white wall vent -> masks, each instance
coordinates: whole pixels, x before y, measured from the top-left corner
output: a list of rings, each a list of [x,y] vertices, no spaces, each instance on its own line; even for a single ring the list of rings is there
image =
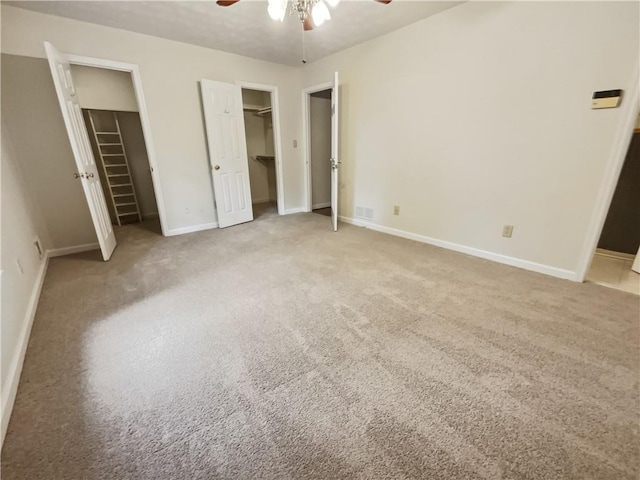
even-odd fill
[[[355,217],[368,220],[373,220],[374,216],[374,211],[372,208],[366,207],[362,207],[356,206],[355,211]]]

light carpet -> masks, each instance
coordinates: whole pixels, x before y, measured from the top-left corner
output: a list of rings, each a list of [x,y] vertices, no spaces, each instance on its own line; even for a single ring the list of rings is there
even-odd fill
[[[165,239],[137,224],[118,229],[119,245],[110,263],[102,263],[96,251],[51,260],[39,305],[13,415],[2,454],[2,479],[472,479],[638,479],[639,470],[639,297],[591,284],[576,284],[348,225],[333,234],[327,217],[313,214],[262,215],[254,223]]]

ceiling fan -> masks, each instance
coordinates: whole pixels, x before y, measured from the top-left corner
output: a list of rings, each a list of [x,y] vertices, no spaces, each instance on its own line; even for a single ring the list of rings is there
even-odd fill
[[[340,0],[291,0],[291,6],[290,13],[298,15],[305,31],[313,30],[314,26],[319,26],[331,18],[327,4],[332,8],[336,7]],[[274,20],[283,21],[286,11],[288,0],[268,0],[268,6],[267,10],[270,17]],[[230,7],[241,0],[217,0],[216,5],[224,7]],[[389,4],[393,0],[374,0],[382,4]]]

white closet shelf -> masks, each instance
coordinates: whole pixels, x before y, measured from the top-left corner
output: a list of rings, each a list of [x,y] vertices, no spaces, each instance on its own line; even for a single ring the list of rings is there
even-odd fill
[[[118,213],[119,218],[120,217],[125,216],[135,215],[139,215],[138,214],[137,212],[128,212],[126,213]]]
[[[105,167],[125,167],[128,165],[126,164],[105,164]]]
[[[122,146],[122,144],[120,143],[97,143],[101,146]]]
[[[116,203],[116,207],[128,206],[132,205],[136,205],[136,203],[134,202],[129,202],[125,203],[119,203],[121,204]]]
[[[119,132],[117,131],[113,132],[95,132],[96,134],[103,135],[119,135]]]
[[[133,193],[124,193],[122,194],[115,194],[112,196],[117,197],[133,196]]]
[[[130,175],[126,173],[122,173],[124,174],[109,174],[108,177],[127,177]],[[116,186],[118,185],[113,185]]]
[[[112,156],[124,156],[124,153],[113,153],[109,154],[103,153],[102,155],[103,157]]]

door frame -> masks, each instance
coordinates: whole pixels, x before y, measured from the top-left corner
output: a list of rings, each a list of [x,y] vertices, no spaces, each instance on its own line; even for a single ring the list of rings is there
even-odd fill
[[[640,113],[640,83],[636,80],[627,94],[630,103],[626,111],[622,113],[620,122],[600,186],[586,236],[579,259],[574,281],[584,282],[589,269],[609,211],[631,140],[634,133],[634,128]],[[637,79],[640,72],[636,69],[633,78]]]
[[[271,102],[274,142],[275,164],[277,204],[278,215],[285,215],[285,207],[283,177],[282,154],[279,101],[278,86],[262,84],[237,80],[234,83],[242,89],[248,89],[269,92]]]
[[[164,199],[161,186],[160,177],[150,125],[149,117],[145,100],[139,66],[135,64],[77,55],[65,53],[68,59],[70,64],[93,67],[126,72],[130,73],[140,117],[148,160],[151,170],[151,175],[161,228],[163,237],[169,235]]]
[[[321,84],[306,88],[302,90],[302,119],[303,157],[305,168],[305,189],[306,191],[305,212],[312,212],[312,178],[310,153],[311,147],[311,138],[310,130],[311,126],[310,117],[310,102],[311,94],[326,90],[331,90],[333,94],[333,84],[331,81]]]

